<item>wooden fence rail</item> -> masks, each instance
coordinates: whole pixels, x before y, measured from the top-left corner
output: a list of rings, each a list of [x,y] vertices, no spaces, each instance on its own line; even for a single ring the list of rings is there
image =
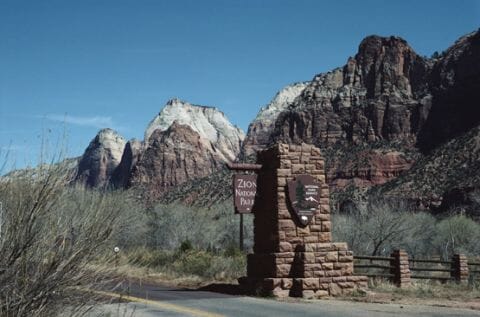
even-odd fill
[[[446,264],[451,265],[452,261],[445,261],[429,259],[409,259],[409,262],[414,263],[424,263],[441,264]]]
[[[426,279],[439,280],[444,282],[450,280],[464,283],[471,279],[480,278],[480,262],[468,262],[466,256],[459,254],[455,254],[450,261],[446,261],[431,259],[410,259],[404,250],[395,250],[390,257],[380,256],[366,256],[364,255],[354,256],[354,267],[355,273],[374,278],[386,278],[401,288],[410,284],[411,279]]]
[[[480,274],[480,263],[478,262],[468,262],[469,270],[469,272],[475,275],[476,275]],[[480,275],[478,278],[480,279]],[[469,268],[472,267],[472,269]]]
[[[393,257],[389,257],[373,256],[354,256],[354,259],[367,260],[385,261],[390,261],[395,259]]]

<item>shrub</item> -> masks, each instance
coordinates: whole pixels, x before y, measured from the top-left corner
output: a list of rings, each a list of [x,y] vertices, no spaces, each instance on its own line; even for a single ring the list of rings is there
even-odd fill
[[[456,215],[439,221],[436,226],[436,235],[433,243],[435,247],[435,251],[439,254],[441,254],[443,258],[448,259],[455,253],[462,253],[468,255],[476,255],[480,254],[480,246],[478,242],[480,238],[480,224],[463,215]]]
[[[182,253],[174,262],[172,266],[175,272],[181,272],[187,275],[193,275],[211,277],[207,273],[211,266],[214,255],[210,254],[205,251],[192,251],[190,252]]]
[[[186,240],[182,242],[180,246],[180,251],[182,252],[186,252],[193,249],[193,246],[191,242],[189,241],[191,240]]]
[[[127,255],[129,263],[134,265],[152,268],[159,267],[164,267],[168,265],[174,261],[176,257],[175,253],[171,251],[161,250],[152,250],[143,248],[139,248],[128,252]]]
[[[377,255],[389,253],[394,243],[404,235],[410,228],[408,219],[412,216],[409,206],[400,201],[377,200],[373,200],[369,202],[353,205],[349,213],[341,214],[334,214],[333,219],[333,233],[335,241],[346,241],[356,253],[365,254]]]

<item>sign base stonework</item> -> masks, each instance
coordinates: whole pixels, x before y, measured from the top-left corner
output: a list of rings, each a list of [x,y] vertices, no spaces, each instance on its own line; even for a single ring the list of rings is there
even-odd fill
[[[291,296],[295,297],[314,298],[347,294],[358,288],[366,288],[368,280],[366,276],[355,276],[353,270],[353,252],[348,250],[346,243],[332,243],[328,186],[325,182],[324,162],[319,149],[311,145],[305,144],[300,145],[278,144],[257,154],[257,162],[263,166],[258,172],[257,185],[257,196],[254,206],[254,253],[247,256],[247,276],[239,279],[240,285],[249,293],[281,297]],[[307,224],[303,223],[291,206],[287,184],[302,175],[310,175],[318,182],[320,189],[320,199],[317,210]]]

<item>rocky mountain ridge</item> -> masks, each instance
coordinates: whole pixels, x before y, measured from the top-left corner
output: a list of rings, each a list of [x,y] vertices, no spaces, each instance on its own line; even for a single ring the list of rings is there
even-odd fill
[[[476,106],[476,93],[480,88],[480,31],[465,35],[439,56],[428,58],[418,55],[402,38],[394,37],[369,36],[360,43],[358,52],[341,67],[315,76],[311,81],[289,85],[280,91],[267,106],[263,107],[249,127],[246,137],[215,108],[194,105],[172,98],[147,127],[144,141],[131,140],[127,142],[112,131],[103,131],[91,143],[80,160],[76,179],[90,186],[125,188],[135,187],[152,194],[155,199],[205,201],[211,203],[212,199],[224,199],[229,196],[230,174],[222,168],[225,162],[235,160],[251,160],[254,153],[277,141],[292,143],[311,143],[320,147],[326,160],[327,179],[333,193],[358,188],[370,188],[388,195],[403,195],[417,200],[424,206],[440,206],[442,198],[449,192],[475,187],[475,176],[456,172],[463,165],[464,156],[453,155],[450,151],[470,151],[468,166],[475,170],[480,157],[475,147],[478,137],[473,132],[480,124],[480,108]],[[422,181],[422,177],[444,179],[433,166],[453,169],[444,173],[451,176],[446,187],[437,183],[432,189],[428,180]],[[427,189],[422,197],[416,187]],[[447,157],[462,164],[449,164]],[[431,160],[439,163],[435,166],[427,162]]]
[[[165,106],[159,114],[148,124],[145,134],[145,141],[131,140],[127,142],[117,133],[110,129],[104,129],[100,131],[87,148],[80,161],[75,181],[81,182],[90,187],[140,188],[151,197],[160,197],[166,189],[196,178],[206,176],[222,167],[226,163],[232,161],[238,156],[244,136],[243,131],[232,125],[221,111],[213,107],[200,106],[176,99],[171,99]]]
[[[480,32],[476,31],[462,37],[443,53],[435,58],[428,58],[418,55],[402,38],[394,37],[369,36],[360,43],[357,55],[349,58],[344,66],[316,76],[279,107],[263,107],[250,126],[245,140],[243,153],[250,154],[278,141],[293,143],[312,143],[320,147],[326,159],[327,180],[336,198],[342,199],[341,193],[357,188],[372,189],[371,194],[378,193],[410,199],[423,208],[441,208],[443,197],[452,197],[450,193],[478,187],[477,164],[480,160],[476,130],[480,124],[480,109],[477,105],[475,94],[480,88]],[[195,197],[194,201],[200,201],[199,196],[208,196],[204,188],[213,182],[222,182],[226,188],[231,180],[228,172],[222,179],[209,177],[197,180],[195,186],[186,184],[169,195],[169,201],[183,197]],[[229,196],[228,190],[216,195],[224,199]],[[465,163],[472,174],[460,172]],[[265,115],[265,125],[260,118]],[[247,159],[247,154],[240,159]]]
[[[296,142],[301,140],[319,144],[324,147],[337,143],[369,143],[382,140],[403,142],[415,144],[417,133],[426,119],[426,115],[431,105],[426,80],[432,62],[418,55],[403,39],[396,37],[384,38],[376,36],[369,36],[361,42],[358,52],[354,58],[349,58],[346,65],[330,72],[317,75],[290,107],[278,115],[273,138]]]
[[[475,106],[473,94],[480,86],[480,70],[474,61],[479,59],[479,32],[474,32],[461,38],[439,58],[431,59],[420,56],[400,37],[367,36],[360,44],[356,55],[349,58],[344,66],[316,76],[284,110],[273,114],[275,126],[265,145],[279,141],[290,143],[313,143],[322,149],[326,158],[328,181],[333,190],[341,190],[348,186],[368,186],[382,184],[410,169],[418,158],[447,140],[466,131],[480,122],[479,108]],[[250,135],[254,130],[249,130],[246,140],[255,139]]]

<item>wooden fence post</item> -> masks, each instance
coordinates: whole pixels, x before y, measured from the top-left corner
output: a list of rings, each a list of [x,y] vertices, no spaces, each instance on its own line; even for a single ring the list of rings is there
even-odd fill
[[[392,283],[399,287],[405,287],[410,285],[411,281],[411,273],[409,267],[409,260],[407,252],[403,250],[395,250],[391,255],[392,259],[390,264],[392,268],[391,268],[390,272],[393,276],[391,279]]]
[[[469,273],[467,258],[464,254],[454,254],[452,258],[451,277],[456,281],[459,283],[468,283]]]

